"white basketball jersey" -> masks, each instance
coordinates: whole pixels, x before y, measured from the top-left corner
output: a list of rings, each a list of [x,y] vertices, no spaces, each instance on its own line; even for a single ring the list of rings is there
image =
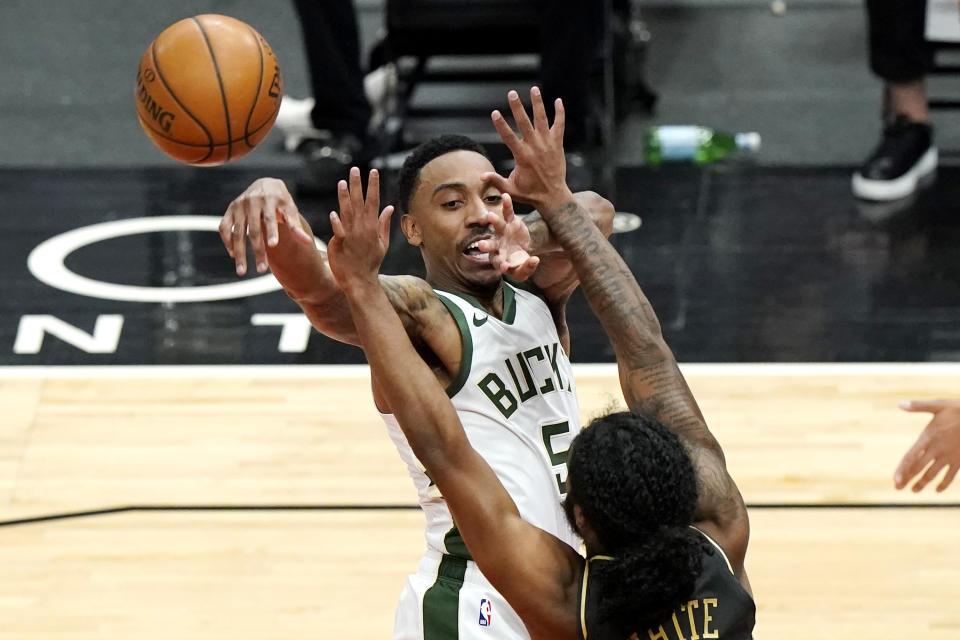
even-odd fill
[[[459,374],[447,390],[472,447],[488,462],[516,504],[523,519],[579,549],[580,541],[568,524],[560,502],[566,491],[566,458],[569,445],[581,427],[571,364],[562,346],[548,306],[540,297],[503,281],[503,320],[490,316],[474,298],[440,291],[435,291],[453,316],[461,333],[463,352]],[[428,549],[469,558],[443,498],[412,452],[393,414],[381,414],[418,490],[420,504],[427,518],[426,538]]]

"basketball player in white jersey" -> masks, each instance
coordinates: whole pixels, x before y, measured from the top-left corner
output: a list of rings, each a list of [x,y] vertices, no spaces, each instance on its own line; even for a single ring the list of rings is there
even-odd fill
[[[568,356],[569,338],[564,315],[566,300],[577,285],[577,274],[536,214],[524,220],[513,216],[497,239],[491,226],[509,198],[489,181],[493,166],[476,143],[460,136],[446,136],[421,146],[406,161],[400,177],[401,226],[409,242],[421,249],[426,268],[426,280],[410,276],[381,276],[380,281],[414,346],[452,399],[471,442],[495,470],[526,520],[576,547],[580,544],[567,522],[561,505],[566,480],[565,451],[581,424]],[[472,563],[443,499],[410,450],[374,378],[373,396],[416,486],[427,520],[427,551],[416,574],[411,575],[397,608],[395,640],[471,639],[511,640],[529,637],[519,619]],[[263,178],[252,184],[228,209],[220,226],[221,236],[240,273],[245,273],[246,236],[252,242],[259,272],[269,268],[319,331],[339,341],[359,344],[346,299],[329,270],[325,254],[313,245],[312,232],[281,181]],[[338,183],[339,208],[379,212],[379,175],[372,170],[365,198],[358,169],[353,168],[348,181]],[[612,229],[613,208],[607,201],[589,192],[577,195],[606,236]],[[480,251],[479,242],[497,240],[496,252]],[[515,92],[510,93],[511,108],[522,107]],[[530,283],[518,286],[509,276]]]
[[[498,122],[497,127],[522,169],[504,187],[514,188],[537,203],[558,239],[567,247],[581,275],[584,292],[616,351],[622,391],[632,411],[610,413],[592,421],[572,442],[565,511],[583,537],[588,557],[584,558],[565,542],[524,521],[508,492],[465,436],[458,415],[415,352],[378,282],[377,271],[389,241],[386,223],[374,213],[346,208],[330,216],[336,237],[329,244],[331,269],[345,290],[372,372],[397,410],[397,418],[413,447],[443,490],[466,541],[483,571],[510,601],[535,640],[695,640],[699,638],[751,640],[756,610],[744,565],[749,537],[749,518],[740,493],[727,470],[722,448],[710,432],[663,336],[656,315],[623,259],[595,227],[558,177],[564,161],[553,145],[556,130],[547,128],[543,103],[533,98],[535,128],[525,116],[517,119],[522,141]],[[523,191],[513,179],[526,174]]]

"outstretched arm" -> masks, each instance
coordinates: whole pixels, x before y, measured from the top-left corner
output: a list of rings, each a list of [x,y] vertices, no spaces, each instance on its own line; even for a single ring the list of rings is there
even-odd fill
[[[219,226],[220,235],[228,254],[235,260],[237,273],[242,276],[248,270],[246,245],[248,238],[253,249],[255,269],[261,273],[271,270],[286,292],[301,308],[314,327],[327,336],[346,343],[358,345],[358,337],[344,295],[329,268],[326,253],[315,245],[312,231],[282,180],[262,177],[253,183],[230,204]],[[424,309],[426,300],[434,297],[430,288],[424,281],[411,277],[381,276],[381,282],[394,306],[401,315],[405,328],[416,337],[421,325],[411,314],[410,310]],[[363,194],[359,169],[353,168],[350,174],[350,182],[342,181],[338,184],[338,198],[341,209],[352,195]],[[370,172],[367,200],[372,208],[379,210],[379,173],[375,170]]]
[[[723,451],[709,429],[670,349],[663,338],[659,322],[649,302],[626,264],[565,185],[562,143],[564,110],[560,99],[555,104],[556,115],[554,125],[550,128],[540,92],[531,90],[533,122],[513,94],[510,106],[523,139],[518,138],[497,113],[493,118],[500,136],[518,159],[517,165],[529,168],[524,177],[525,199],[534,203],[576,270],[582,290],[612,343],[617,357],[621,385],[626,402],[631,409],[655,417],[678,434],[688,446],[697,472],[700,494],[696,518],[723,547],[744,582],[743,563],[749,535],[747,512],[740,493],[727,471]]]
[[[237,274],[242,275],[247,272],[247,243],[248,237],[254,253],[254,265],[259,274],[271,270],[286,292],[301,308],[313,325],[325,335],[352,344],[357,344],[356,334],[340,288],[333,277],[328,266],[326,253],[314,245],[314,237],[309,225],[302,215],[282,180],[271,178],[260,178],[253,183],[230,204],[220,223],[220,235],[226,249],[235,262]]]
[[[548,301],[564,304],[568,298],[578,285],[579,279],[573,264],[563,248],[553,235],[539,212],[535,211],[522,217],[528,227],[531,237],[531,254],[540,257],[540,265],[530,279],[531,283],[543,292]],[[615,211],[612,203],[596,193],[591,191],[573,193],[574,198],[587,213],[593,223],[605,237],[609,237],[612,232]]]
[[[342,208],[340,214],[330,215],[335,235],[328,248],[331,270],[344,292],[374,378],[390,405],[412,449],[439,488],[472,555],[482,572],[513,606],[533,635],[549,633],[558,638],[572,637],[577,627],[571,597],[575,592],[576,559],[580,557],[564,543],[522,520],[517,508],[489,465],[472,448],[450,401],[412,345],[377,279],[377,271],[388,244],[388,211],[378,221],[375,214]]]
[[[507,205],[503,211],[505,224],[496,238],[482,242],[481,249],[491,252],[491,263],[505,275],[520,281],[528,280],[541,291],[548,300],[564,302],[577,284],[577,276],[562,247],[554,239],[548,226],[537,211],[522,215],[514,215],[509,192],[503,192]],[[614,211],[611,203],[592,191],[573,193],[574,198],[581,204],[604,234],[608,237],[612,230]]]
[[[547,169],[553,182],[566,188],[566,166],[562,143],[563,129],[563,118],[557,118],[553,127],[548,127],[546,115],[534,125],[519,118],[520,113],[526,118],[523,106],[516,91],[509,91],[508,103],[523,138],[522,143],[497,110],[491,115],[496,129],[513,154],[516,166],[507,178],[494,173],[485,174],[485,179],[502,191],[509,194],[517,201],[533,204],[539,211],[523,217],[530,230],[531,240],[531,254],[540,257],[540,264],[530,281],[541,290],[552,306],[563,305],[578,283],[577,273],[563,247],[555,238],[539,212],[542,205],[541,192],[538,184],[539,172]],[[587,212],[594,225],[607,237],[612,233],[614,209],[611,203],[594,192],[584,191],[572,195]],[[531,95],[542,101],[538,87],[532,87]],[[533,149],[534,153],[526,153],[520,150],[521,143]]]
[[[648,300],[619,254],[588,220],[585,213],[571,200],[545,215],[555,234],[567,249],[580,276],[581,288],[614,347],[624,397],[630,409],[654,417],[676,432],[688,446],[698,477],[699,500],[695,517],[721,545],[734,565],[741,574],[749,536],[747,512],[741,494],[727,471],[724,454],[717,440],[710,431],[669,347],[663,339],[659,322]]]

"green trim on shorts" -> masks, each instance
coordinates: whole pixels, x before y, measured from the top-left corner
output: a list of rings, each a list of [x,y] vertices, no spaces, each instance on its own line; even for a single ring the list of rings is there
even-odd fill
[[[456,525],[454,525],[447,533],[444,538],[444,546],[448,554],[461,558],[469,560],[473,559]]]
[[[439,563],[436,582],[424,593],[422,607],[424,640],[456,640],[459,636],[459,592],[464,582],[467,563],[465,559],[449,555],[443,555]]]

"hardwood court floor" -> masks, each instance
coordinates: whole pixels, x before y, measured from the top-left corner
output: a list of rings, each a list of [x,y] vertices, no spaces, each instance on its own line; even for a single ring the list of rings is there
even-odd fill
[[[191,369],[30,370],[0,371],[0,520],[9,521],[62,513],[130,506],[290,506],[291,510],[141,510],[0,526],[0,640],[8,639],[389,637],[396,597],[422,550],[422,517],[417,510],[320,510],[325,506],[411,505],[415,494],[371,404],[364,368],[195,370]],[[958,366],[698,366],[684,368],[710,425],[726,449],[729,465],[752,509],[752,541],[747,563],[758,601],[757,638],[899,637],[903,627],[923,638],[960,638],[960,561],[955,554],[957,486],[945,494],[898,494],[889,484],[893,467],[927,420],[895,409],[900,398],[957,395]],[[619,395],[611,367],[580,366],[577,379],[584,418],[595,415]],[[892,503],[913,503],[914,507],[876,507]]]

